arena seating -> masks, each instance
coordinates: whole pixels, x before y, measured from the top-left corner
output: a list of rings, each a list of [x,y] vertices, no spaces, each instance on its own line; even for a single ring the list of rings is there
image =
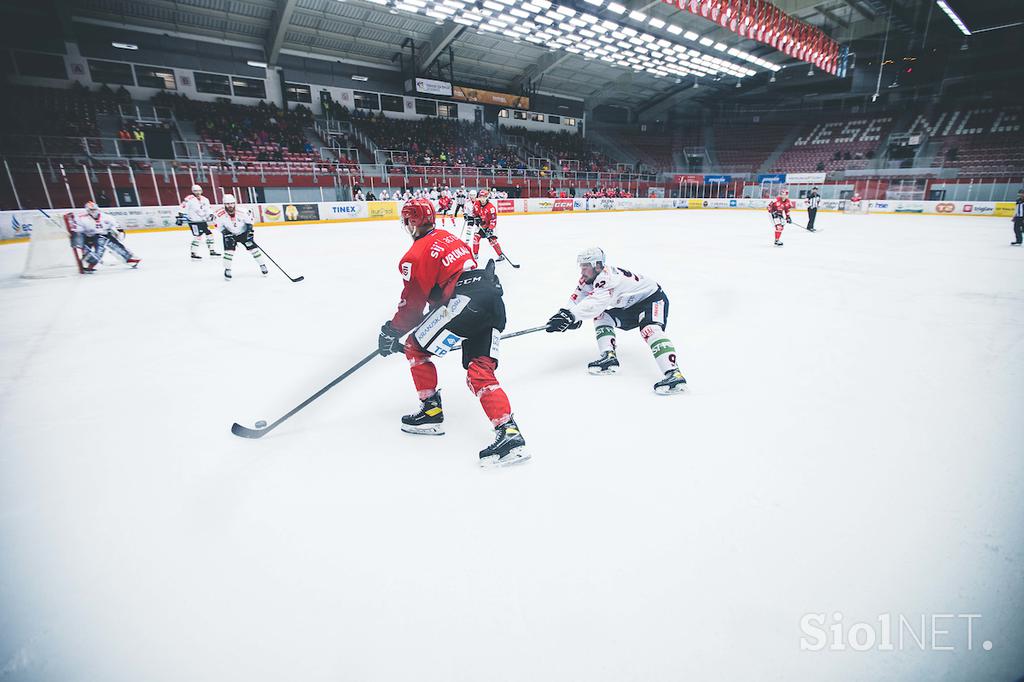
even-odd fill
[[[822,121],[808,124],[803,127],[791,146],[778,157],[769,170],[773,172],[800,172],[854,170],[867,168],[874,157],[878,148],[888,137],[894,123],[894,116],[851,115],[841,118],[831,116]]]
[[[926,134],[929,140],[940,142],[931,165],[959,168],[962,172],[974,175],[1018,174],[1024,171],[1024,135],[1022,131],[1022,107],[1018,105],[997,105],[978,107],[949,105],[937,108],[933,114],[918,114],[908,132]]]
[[[497,169],[526,169],[524,161],[506,146],[496,143],[485,129],[471,122],[438,118],[411,120],[386,118],[382,115],[366,116],[357,110],[351,117],[353,126],[365,134],[382,150],[403,151],[408,153],[409,165],[416,167],[438,166],[455,167],[493,167]]]
[[[561,171],[598,172],[612,172],[616,170],[615,163],[602,152],[592,147],[586,139],[578,133],[569,131],[555,132],[531,130],[521,126],[502,127],[505,133],[521,136],[535,145],[543,156],[558,164],[559,160],[570,160],[579,162],[577,166],[564,165]]]
[[[185,96],[161,93],[153,97],[152,104],[171,108],[178,119],[193,120],[201,139],[215,149],[222,145],[224,157],[242,162],[311,163],[318,161],[318,154],[306,138],[304,129],[312,124],[312,112],[301,105],[287,111],[279,110],[275,104],[248,106],[218,102],[203,102],[191,100]]]
[[[0,109],[0,120],[4,134],[16,134],[58,136],[99,136],[97,114],[116,113],[118,104],[131,103],[130,95],[122,89],[116,93],[106,87],[92,92],[77,84],[65,89],[17,86],[4,88],[2,95],[4,104]]]
[[[715,151],[723,170],[734,173],[755,173],[792,130],[792,123],[744,122],[742,123],[717,123],[713,126]]]

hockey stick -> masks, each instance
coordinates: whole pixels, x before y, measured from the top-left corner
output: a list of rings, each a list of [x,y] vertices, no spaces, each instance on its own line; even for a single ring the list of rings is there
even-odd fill
[[[504,334],[499,338],[503,340],[542,331],[546,329],[546,325],[543,326],[535,327],[506,334]],[[461,343],[452,348],[453,351],[461,349]]]
[[[232,425],[231,430],[234,435],[245,438],[256,439],[261,437],[275,428],[296,414],[336,385],[359,369],[379,354],[379,350],[375,350],[368,355],[290,411],[269,425],[258,428],[250,428],[242,426],[236,422]]]
[[[520,268],[520,265],[513,262],[509,259],[507,255],[503,253],[502,258],[512,266],[513,268],[518,269]]]
[[[362,367],[379,354],[379,350],[375,350],[307,399],[271,424],[257,428],[249,428],[233,422],[231,430],[234,435],[245,438],[254,439],[260,438],[296,414],[336,385]],[[547,326],[540,326],[503,335],[501,339],[512,338],[544,330]],[[460,349],[462,344],[455,346],[452,350]]]
[[[299,282],[304,280],[304,276],[300,276],[296,278],[293,278],[278,264],[274,260],[266,251],[264,247],[260,247],[263,253],[288,279],[294,283]]]

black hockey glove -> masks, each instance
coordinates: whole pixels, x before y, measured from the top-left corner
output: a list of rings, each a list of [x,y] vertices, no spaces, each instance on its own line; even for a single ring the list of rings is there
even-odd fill
[[[567,309],[562,308],[556,314],[552,315],[546,326],[546,332],[550,333],[559,332],[564,332],[571,329],[577,329],[582,325],[582,321],[576,320],[574,315]]]
[[[395,329],[390,320],[382,325],[378,341],[379,353],[383,358],[391,354],[403,352],[403,345],[399,339],[402,334]]]
[[[187,223],[186,217],[180,213],[176,216],[175,225],[180,227]]]
[[[791,216],[787,215],[786,216],[786,222],[788,223],[792,223],[792,219]]]

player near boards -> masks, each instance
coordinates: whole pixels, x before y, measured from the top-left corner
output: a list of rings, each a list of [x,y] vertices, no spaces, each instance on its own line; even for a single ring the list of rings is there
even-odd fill
[[[460,211],[462,212],[464,220],[465,221],[467,217],[466,210],[466,205],[468,194],[465,186],[463,184],[455,193],[455,207],[453,215],[453,219],[458,216]]]
[[[816,218],[816,215],[820,206],[821,197],[817,187],[813,187],[810,192],[806,197],[808,217],[807,222],[806,229],[811,232],[815,232],[816,230],[814,226]]]
[[[414,242],[401,260],[398,269],[405,282],[398,308],[392,319],[382,325],[379,335],[379,351],[382,356],[403,352],[408,361],[421,406],[417,413],[401,417],[402,430],[413,434],[442,435],[444,418],[436,368],[432,361],[433,356],[442,356],[461,342],[462,364],[467,373],[467,384],[479,401],[495,432],[494,442],[478,453],[482,467],[503,466],[529,459],[524,440],[514,419],[509,399],[496,378],[500,333],[505,328],[506,318],[501,284],[494,272],[493,261],[481,270],[466,244],[450,232],[436,228],[434,208],[428,199],[414,199],[401,208],[401,223]],[[412,330],[403,345],[399,338]]]
[[[84,266],[81,272],[92,274],[108,248],[119,256],[135,269],[140,262],[122,243],[124,232],[113,216],[102,214],[94,200],[85,203],[85,214],[75,214],[72,240],[74,247],[81,251]]]
[[[455,226],[455,220],[452,211],[453,200],[451,194],[447,190],[443,190],[438,199],[439,212],[441,219],[441,226],[444,226],[446,218],[450,218],[453,229]]]
[[[200,245],[200,237],[204,235],[210,257],[221,256],[214,250],[214,238],[209,228],[209,222],[214,218],[210,202],[203,194],[203,190],[200,185],[194,184],[191,189],[191,194],[185,197],[181,203],[177,224],[181,225],[187,222],[193,235],[191,246],[191,258],[195,260],[202,260],[198,253]]]
[[[683,391],[686,387],[686,381],[678,366],[676,350],[665,333],[668,321],[669,301],[661,287],[655,280],[623,268],[609,266],[602,248],[592,247],[578,254],[577,261],[581,271],[581,278],[567,305],[551,316],[547,324],[546,332],[562,332],[580,327],[583,319],[593,319],[600,358],[588,364],[588,372],[597,375],[617,374],[620,364],[617,358],[615,328],[627,331],[639,328],[642,338],[646,341],[663,376],[653,387],[657,394],[666,395]]]
[[[783,246],[781,239],[784,223],[792,223],[790,212],[795,206],[789,198],[789,193],[788,189],[783,189],[777,197],[768,204],[767,209],[770,214],[773,221],[775,232],[775,246]]]
[[[232,278],[232,266],[236,244],[241,243],[253,257],[264,276],[268,274],[268,270],[263,260],[262,252],[254,240],[253,217],[247,209],[238,207],[234,196],[226,194],[222,198],[223,210],[217,217],[216,225],[222,232],[224,251],[224,276],[229,282]]]
[[[505,259],[499,242],[495,233],[497,218],[497,210],[495,205],[490,202],[489,190],[481,189],[478,193],[478,198],[473,203],[473,217],[476,228],[472,240],[473,257],[478,258],[481,238],[486,238],[498,257],[498,262]]]
[[[1010,244],[1020,246],[1024,237],[1024,189],[1018,190],[1018,197],[1016,201],[1015,211],[1013,221],[1013,225],[1015,240]]]

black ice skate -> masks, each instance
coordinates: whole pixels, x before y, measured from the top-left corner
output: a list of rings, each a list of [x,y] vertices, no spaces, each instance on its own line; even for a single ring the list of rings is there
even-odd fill
[[[218,257],[222,255],[220,252],[216,252],[215,250],[211,249],[208,254],[212,257]]]
[[[783,246],[783,242],[782,241],[777,239],[774,243],[775,246],[779,247]]]
[[[616,355],[615,351],[605,351],[599,359],[588,364],[588,372],[593,375],[611,375],[617,373],[620,365]]]
[[[202,260],[202,257],[199,255],[195,253],[192,253],[191,255],[191,259],[194,260]]]
[[[654,386],[654,391],[660,395],[667,395],[684,391],[687,384],[686,380],[682,374],[678,369],[666,371],[665,378],[658,382]]]
[[[815,232],[817,231],[816,228],[812,227],[806,227],[807,231],[811,232]]]
[[[525,448],[526,444],[514,420],[510,418],[507,422],[495,428],[495,442],[480,451],[480,467],[489,468],[507,466],[525,461],[531,457]]]
[[[1009,243],[1012,246],[1018,246],[1022,245],[1022,242],[1020,241],[1014,241]]]
[[[224,274],[224,276],[226,281],[230,281],[232,278],[232,271],[229,269],[225,269]]]
[[[442,403],[439,392],[435,392],[433,395],[422,401],[420,410],[417,414],[403,416],[401,429],[408,433],[423,435],[444,435]]]
[[[262,274],[262,275],[266,276],[268,274],[268,270],[265,264],[260,264],[260,270]]]

